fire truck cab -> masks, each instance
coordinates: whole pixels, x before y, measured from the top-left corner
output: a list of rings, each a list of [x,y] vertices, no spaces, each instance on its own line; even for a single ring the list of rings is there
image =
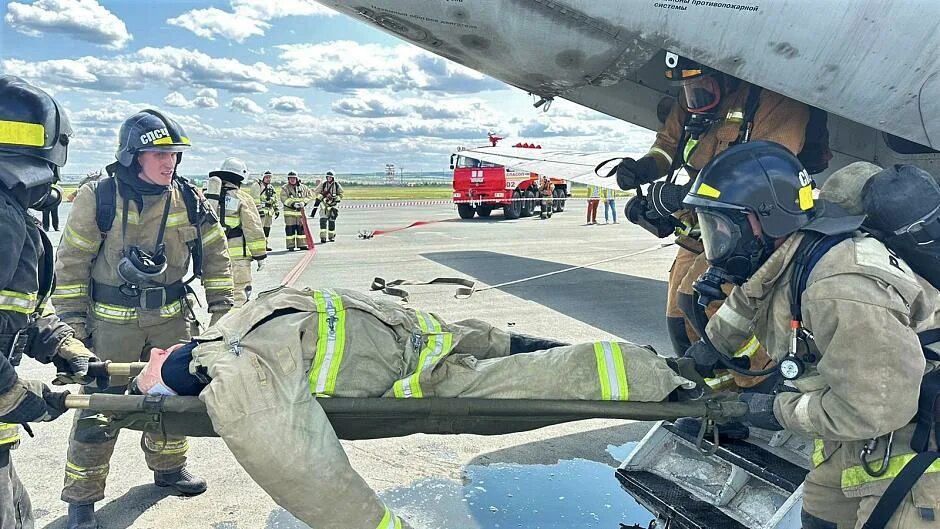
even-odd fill
[[[462,219],[471,219],[476,214],[483,218],[488,218],[494,209],[502,208],[504,218],[511,219],[529,216],[539,207],[540,197],[537,189],[540,175],[527,171],[511,171],[500,165],[490,163],[462,155],[459,149],[450,159],[450,167],[453,171],[453,200]],[[564,211],[565,199],[570,196],[569,186],[567,180],[549,177],[555,186],[552,209],[555,213]],[[532,148],[541,148],[541,146],[524,143],[513,147]]]

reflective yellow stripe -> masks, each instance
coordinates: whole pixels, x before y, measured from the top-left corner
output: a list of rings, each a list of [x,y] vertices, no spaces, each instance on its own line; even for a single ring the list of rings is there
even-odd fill
[[[282,214],[286,217],[298,217],[302,215],[302,213],[298,210],[285,210]]]
[[[346,316],[341,297],[330,290],[323,291],[317,290],[313,294],[318,313],[317,349],[313,364],[309,374],[309,383],[311,392],[318,396],[329,396],[334,393],[339,369],[341,364],[345,347],[345,330]]]
[[[121,322],[128,322],[136,320],[138,313],[137,308],[106,304],[99,302],[94,302],[92,309],[93,314],[100,318],[112,321]],[[182,314],[183,307],[181,300],[177,300],[160,307],[159,311],[162,318],[174,318]]]
[[[266,251],[266,239],[259,239],[261,240],[248,241],[247,246],[252,255],[258,255]]]
[[[658,147],[654,147],[650,149],[648,154],[652,155],[653,154],[657,154],[664,158],[667,166],[671,166],[673,161],[672,155],[664,150]]]
[[[238,258],[245,257],[246,253],[240,244],[236,246],[229,246],[229,256],[232,258]]]
[[[239,215],[230,216],[226,215],[225,219],[227,227],[233,228],[237,227],[241,225],[241,219]]]
[[[689,139],[686,143],[684,147],[683,154],[683,159],[687,164],[689,160],[698,144],[698,140],[693,139]]]
[[[861,465],[851,467],[843,470],[841,477],[841,486],[843,489],[862,485],[874,482],[896,478],[901,471],[917,454],[912,453],[895,456],[890,458],[888,464],[888,469],[883,475],[876,477],[869,475]],[[936,460],[926,469],[925,473],[935,473],[940,472],[940,460]],[[880,462],[880,458],[875,464],[877,466]]]
[[[15,424],[4,423],[0,422],[0,446],[16,443],[20,440],[19,431],[19,426]]]
[[[97,253],[100,243],[100,238],[97,240],[90,240],[80,235],[69,225],[67,225],[63,235],[62,240],[73,248],[89,253]]]
[[[73,285],[65,285],[57,286],[51,297],[54,299],[68,299],[86,296],[88,292],[87,286],[79,284]]]
[[[167,228],[177,227],[184,225],[189,225],[190,223],[187,211],[182,211],[168,215],[166,224]]]
[[[202,234],[202,243],[204,247],[218,240],[224,239],[224,231],[220,224],[213,224],[211,228]]]
[[[79,481],[104,480],[109,472],[109,464],[105,464],[91,467],[83,467],[67,461],[66,466],[66,477]]]
[[[5,144],[19,145],[37,147],[43,147],[45,144],[45,132],[43,124],[12,121],[0,120],[0,143]]]
[[[442,326],[438,320],[428,313],[416,311],[420,329],[423,335],[427,336],[427,342],[419,354],[416,370],[410,375],[394,383],[393,391],[396,398],[423,398],[423,392],[419,382],[421,372],[432,367],[449,354],[452,347],[453,335],[442,331]]]
[[[720,195],[720,191],[705,183],[701,183],[698,189],[693,193],[695,194],[711,198],[717,199]]]
[[[392,513],[388,506],[384,506],[384,514],[382,519],[375,529],[402,529],[402,523],[400,519]]]
[[[811,185],[807,185],[800,188],[799,193],[799,208],[803,211],[813,208],[814,204],[814,200]]]
[[[182,313],[182,304],[180,301],[176,301],[169,304],[165,305],[160,308],[160,313],[161,317],[166,318],[172,318],[178,316]]]
[[[824,442],[820,439],[814,439],[814,450],[811,459],[813,467],[817,467],[823,462],[825,457],[824,450]]]
[[[731,109],[727,114],[725,120],[726,121],[740,124],[744,119],[744,112],[740,109]]]
[[[182,454],[188,452],[188,443],[187,439],[169,440],[152,440],[144,436],[143,441],[148,450],[164,455],[169,455]]]
[[[594,349],[597,362],[598,373],[601,386],[602,400],[618,400],[625,401],[629,399],[629,390],[624,359],[618,343],[606,342],[594,342]]]
[[[221,278],[203,278],[201,282],[205,291],[216,290],[234,289],[234,284],[233,279],[229,277],[223,277]]]
[[[130,225],[140,225],[139,213],[136,209],[132,209],[128,211],[128,216],[127,223]],[[120,219],[123,223],[123,207],[117,207],[115,211],[115,219]]]
[[[722,387],[726,384],[732,381],[734,378],[732,374],[728,373],[723,375],[719,377],[711,378],[706,378],[705,381],[712,389],[717,389]]]
[[[737,358],[741,357],[745,357],[752,358],[756,354],[760,347],[760,344],[756,336],[752,336],[739,350],[735,352],[733,356]]]
[[[25,314],[31,314],[37,310],[38,298],[38,293],[25,293],[9,290],[0,290],[0,310],[10,311]]]
[[[177,142],[172,139],[172,137],[166,136],[161,138],[155,139],[152,143],[155,145],[191,145],[190,140],[186,137],[180,137],[180,140]]]

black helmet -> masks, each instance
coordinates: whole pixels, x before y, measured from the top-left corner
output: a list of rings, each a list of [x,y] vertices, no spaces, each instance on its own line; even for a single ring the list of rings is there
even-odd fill
[[[191,146],[190,140],[180,124],[157,111],[148,108],[131,116],[122,124],[119,134],[119,140],[118,149],[115,155],[118,162],[125,167],[130,167],[133,163],[138,152],[146,151],[157,151],[182,152]]]
[[[816,213],[813,195],[813,181],[794,154],[780,144],[767,141],[754,141],[732,147],[712,159],[699,173],[683,203],[688,206],[696,208],[750,211],[755,213],[764,233],[773,238],[781,238],[807,226],[813,219]]]
[[[27,188],[52,183],[57,176],[58,168],[64,166],[67,160],[67,147],[73,130],[64,111],[50,95],[18,77],[5,75],[0,77],[0,179],[5,186],[12,189],[15,185],[22,185]]]
[[[693,113],[706,113],[715,109],[720,102],[721,94],[721,87],[714,75],[715,71],[690,59],[683,57],[671,52],[667,52],[665,58],[665,77],[675,85],[680,87],[680,99],[684,108]]]

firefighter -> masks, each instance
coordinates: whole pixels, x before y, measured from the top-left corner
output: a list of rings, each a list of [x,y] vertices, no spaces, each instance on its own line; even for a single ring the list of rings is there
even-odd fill
[[[33,515],[29,497],[13,466],[11,451],[19,445],[19,424],[54,420],[66,410],[64,401],[69,392],[54,392],[42,382],[20,379],[15,369],[24,354],[44,363],[52,362],[59,372],[54,383],[87,383],[88,362],[96,359],[74,335],[74,331],[54,314],[41,316],[54,281],[52,245],[27,209],[45,210],[62,198],[51,193],[51,187],[65,163],[72,130],[65,112],[53,98],[43,91],[14,76],[0,76],[0,250],[0,382],[0,529],[33,528]]]
[[[272,178],[272,174],[269,170],[265,171],[260,181],[253,181],[251,187],[251,194],[255,201],[255,204],[261,218],[263,231],[267,241],[270,236],[271,226],[274,220],[280,216],[280,208],[277,193],[277,191],[271,183]],[[272,251],[269,241],[266,244],[266,251]]]
[[[912,486],[888,487],[914,457],[915,433],[923,425],[922,447],[937,451],[937,392],[925,399],[919,381],[940,366],[940,362],[930,360],[918,337],[940,326],[940,293],[878,239],[857,230],[865,216],[831,217],[813,197],[811,180],[790,149],[770,142],[754,142],[729,149],[709,163],[698,176],[683,204],[695,208],[710,269],[695,289],[708,296],[718,292],[717,278],[736,284],[724,305],[708,321],[706,333],[712,343],[699,342],[689,350],[703,374],[709,375],[722,354],[731,354],[754,334],[781,365],[780,374],[790,379],[788,391],[742,394],[739,398],[749,404],[743,423],[768,430],[787,430],[816,440],[811,469],[803,485],[803,528],[810,529],[880,527],[907,529],[936,528],[940,497],[940,468],[935,462]],[[824,198],[831,183],[841,190],[854,189],[851,199],[858,203],[865,180],[883,193],[896,193],[897,169],[848,167],[833,174],[819,195]],[[929,212],[917,237],[937,240],[937,212],[940,190],[927,174],[922,180],[924,192],[909,194],[907,207]],[[883,511],[884,518],[870,517],[882,497],[896,499],[901,508]],[[888,200],[892,197],[874,195],[875,200]],[[896,207],[893,216],[907,215]]]
[[[241,307],[249,299],[251,290],[251,262],[256,262],[258,271],[262,270],[266,256],[266,241],[262,226],[262,221],[254,202],[249,193],[241,189],[241,183],[250,176],[246,164],[238,158],[231,157],[224,160],[219,170],[210,172],[207,187],[206,198],[210,208],[217,213],[226,234],[234,284],[234,307]]]
[[[146,358],[151,346],[173,344],[192,335],[191,326],[196,325],[184,279],[190,268],[201,280],[213,322],[233,305],[232,273],[224,231],[197,191],[176,173],[183,153],[191,144],[181,125],[157,111],[148,109],[130,116],[120,128],[116,162],[110,166],[114,175],[85,185],[79,190],[66,225],[56,262],[58,279],[53,298],[62,318],[74,327],[77,338],[90,339],[100,358],[124,363]],[[68,529],[82,529],[98,527],[93,504],[102,499],[116,438],[79,425],[79,419],[96,414],[93,410],[77,413],[70,437],[62,499],[69,504]],[[145,434],[140,442],[157,486],[170,487],[183,494],[200,494],[206,490],[206,482],[186,470],[187,438]],[[117,379],[110,388],[89,390],[123,394],[127,380]]]
[[[796,154],[801,150],[810,112],[806,105],[724,74],[672,53],[667,53],[665,77],[679,88],[679,96],[648,154],[638,159],[625,158],[617,168],[617,184],[623,189],[635,189],[642,184],[650,183],[683,167],[693,178],[708,161],[732,145],[758,139],[776,141]],[[682,309],[683,304],[688,305],[693,283],[707,268],[694,215],[681,208],[681,201],[689,186],[660,181],[650,186],[646,197],[634,197],[626,206],[626,213],[632,222],[637,223],[661,237],[676,234],[679,248],[669,275],[666,308],[667,326],[676,354],[681,355],[697,337]],[[764,351],[754,350],[741,352],[750,355],[756,366],[767,361]],[[738,382],[747,384],[756,383],[738,378]],[[709,315],[717,309],[717,304],[709,309]]]
[[[287,177],[288,182],[280,189],[280,200],[284,207],[286,247],[289,252],[297,249],[308,250],[303,221],[303,208],[310,198],[310,191],[305,185],[301,183],[295,171],[289,171]]]
[[[640,346],[625,342],[596,342],[571,345],[551,340],[509,333],[476,319],[448,323],[436,315],[349,290],[302,290],[285,287],[263,294],[193,342],[172,352],[156,351],[135,385],[144,393],[202,395],[214,427],[249,475],[283,507],[311,527],[331,529],[404,527],[351,466],[316,397],[434,398],[439,397],[594,400],[659,402],[671,398],[682,398],[693,384],[673,370],[671,362]],[[230,343],[239,343],[239,355],[231,354]]]
[[[327,171],[325,180],[318,185],[314,192],[316,199],[314,206],[315,212],[322,202],[322,206],[319,219],[320,229],[319,235],[321,243],[331,242],[335,242],[336,230],[335,223],[338,216],[338,206],[343,196],[344,191],[342,187],[335,179],[333,171]]]
[[[554,185],[547,176],[542,176],[539,185],[539,192],[541,197],[540,212],[540,218],[543,219],[551,218],[552,214],[552,199],[555,187]]]

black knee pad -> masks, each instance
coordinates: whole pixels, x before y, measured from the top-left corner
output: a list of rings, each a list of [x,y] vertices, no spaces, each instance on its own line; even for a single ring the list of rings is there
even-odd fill
[[[335,231],[335,220],[331,219],[328,222],[328,229],[331,231]]]
[[[338,218],[338,208],[334,207],[332,208],[331,208],[329,216],[331,220],[334,220]]]
[[[801,513],[801,521],[802,529],[837,529],[837,525],[838,524],[821,519],[810,514],[803,510]]]
[[[319,218],[319,225],[321,229],[326,229],[327,227],[327,219],[324,215]]]

